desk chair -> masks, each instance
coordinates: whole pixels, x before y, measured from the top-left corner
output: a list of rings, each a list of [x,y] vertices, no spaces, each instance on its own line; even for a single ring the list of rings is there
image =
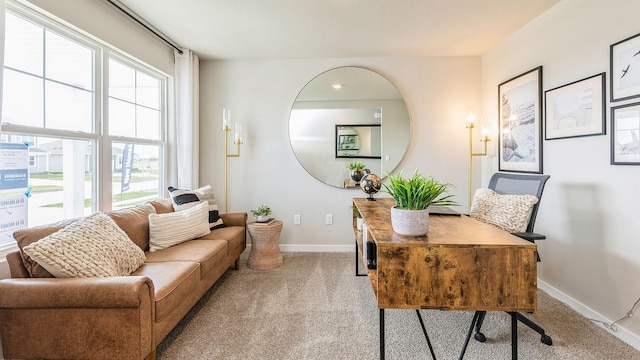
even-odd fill
[[[512,234],[529,241],[541,240],[546,238],[545,235],[534,233],[533,230],[542,193],[546,182],[550,176],[548,175],[532,175],[501,173],[495,173],[490,180],[488,188],[500,194],[521,195],[531,195],[535,196],[540,200],[533,207],[526,230],[526,232]],[[475,325],[475,333],[474,337],[477,341],[482,342],[486,341],[486,337],[480,331],[482,325],[487,311],[477,311],[474,316],[474,320],[469,330],[465,346]],[[544,329],[520,313],[514,313],[516,319],[535,331],[541,335],[541,342],[548,345],[552,345],[552,339],[546,335]],[[536,261],[540,261],[539,253]]]

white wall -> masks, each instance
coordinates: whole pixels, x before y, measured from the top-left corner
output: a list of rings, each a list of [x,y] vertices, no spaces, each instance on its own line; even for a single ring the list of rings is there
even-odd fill
[[[640,13],[640,2],[636,0],[564,0],[482,57],[482,92],[484,113],[497,120],[497,90],[498,84],[538,65],[543,65],[543,91],[607,71],[607,135],[580,138],[558,139],[543,142],[543,157],[544,173],[551,176],[542,199],[535,231],[548,235],[547,240],[538,242],[542,259],[538,274],[542,285],[559,297],[564,299],[590,317],[603,317],[612,322],[624,316],[640,295],[640,222],[638,218],[640,167],[610,165],[609,60],[610,45],[640,32],[638,17]],[[640,319],[636,317],[619,324],[625,329],[617,334],[640,349]],[[497,169],[497,158],[484,159],[483,182]],[[626,102],[615,102],[615,106]]]
[[[411,143],[407,155],[400,165],[410,175],[416,167],[440,180],[456,184],[455,194],[462,205],[461,210],[466,211],[467,189],[468,132],[465,128],[468,105],[480,108],[480,57],[439,58],[373,58],[251,61],[206,61],[201,63],[201,139],[200,184],[212,184],[220,204],[224,207],[224,134],[221,130],[222,107],[231,108],[232,122],[241,121],[245,132],[240,158],[229,158],[229,211],[248,211],[265,202],[271,207],[276,217],[285,221],[280,243],[284,249],[299,250],[312,250],[353,249],[353,237],[350,205],[352,197],[365,197],[364,193],[359,190],[338,189],[321,183],[306,173],[293,154],[288,137],[288,121],[291,107],[299,91],[314,77],[331,68],[350,65],[366,67],[380,73],[393,83],[404,97],[413,123]],[[301,214],[302,224],[293,226],[293,214]],[[333,214],[334,225],[325,225],[325,214]]]

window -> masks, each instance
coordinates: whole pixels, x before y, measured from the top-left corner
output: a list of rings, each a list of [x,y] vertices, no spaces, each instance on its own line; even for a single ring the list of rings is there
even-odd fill
[[[161,197],[165,169],[164,165],[167,76],[131,58],[13,2],[8,2],[6,15],[3,117],[1,143],[12,144],[26,144],[24,167],[28,173],[28,184],[22,184],[18,187],[0,187],[0,199],[24,196],[29,209],[26,226],[34,226],[102,211],[131,206]],[[0,248],[13,242],[10,235],[0,227]],[[19,220],[11,224],[21,225]]]
[[[109,131],[110,135],[123,136],[156,140],[160,139],[161,111],[161,99],[159,95],[160,81],[156,78],[121,63],[113,58],[109,60]]]

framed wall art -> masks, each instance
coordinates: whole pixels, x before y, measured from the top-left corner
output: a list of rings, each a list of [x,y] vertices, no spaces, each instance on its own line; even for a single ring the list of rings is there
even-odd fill
[[[610,46],[610,94],[611,101],[616,101],[640,97],[640,34],[638,34],[618,42]]]
[[[611,164],[616,165],[640,165],[640,103],[632,103],[611,108]]]
[[[499,143],[498,150],[500,171],[542,173],[542,125],[541,121],[542,105],[542,67],[540,66],[499,84],[498,89],[499,111]]]
[[[547,140],[586,136],[601,135],[605,134],[605,121],[606,117],[605,100],[605,72],[596,75],[545,91],[545,139]]]

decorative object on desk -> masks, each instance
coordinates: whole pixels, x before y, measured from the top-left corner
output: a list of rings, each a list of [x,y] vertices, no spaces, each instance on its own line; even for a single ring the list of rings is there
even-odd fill
[[[381,188],[381,182],[380,178],[376,175],[372,173],[367,169],[365,169],[366,174],[362,178],[360,182],[360,186],[363,191],[370,196],[365,199],[371,201],[375,201],[373,194],[377,193]]]
[[[348,168],[352,171],[350,173],[351,180],[355,181],[355,185],[358,186],[361,179],[365,174],[364,170],[365,168],[365,164],[361,162],[357,161],[352,161],[348,164]]]
[[[268,215],[271,215],[272,211],[266,204],[261,204],[263,205],[258,206],[258,208],[254,210],[251,210],[252,215],[256,218],[256,222],[266,222],[270,220]]]
[[[361,214],[358,209],[355,205],[352,205],[352,210],[356,217],[356,226],[357,230],[362,231],[363,219]]]
[[[388,175],[389,185],[383,184],[385,192],[392,196],[396,201],[396,206],[391,208],[391,221],[393,230],[400,235],[409,236],[422,236],[428,234],[429,216],[428,207],[432,205],[449,206],[458,206],[457,202],[452,200],[453,195],[448,194],[448,190],[453,184],[438,182],[430,176],[425,176],[419,173],[416,168],[411,178],[404,178],[402,169],[397,176]]]

